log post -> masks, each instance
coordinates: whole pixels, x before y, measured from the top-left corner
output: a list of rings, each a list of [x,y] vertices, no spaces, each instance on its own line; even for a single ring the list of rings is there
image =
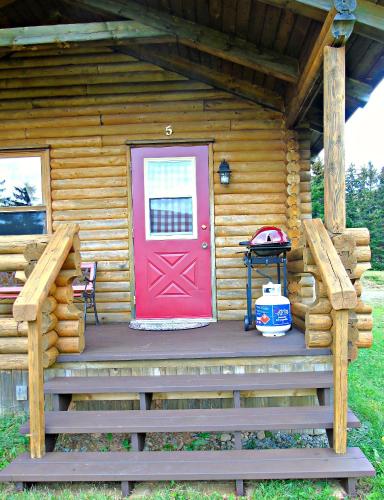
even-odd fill
[[[346,453],[347,441],[347,413],[348,381],[348,321],[349,317],[348,310],[339,310],[334,312],[333,352],[334,405],[334,412],[333,445],[335,453],[343,454]]]
[[[41,313],[39,312],[35,321],[28,322],[28,359],[29,397],[30,425],[30,450],[31,458],[41,458],[45,453],[45,426],[43,376],[43,355],[42,346],[41,323]]]
[[[333,235],[344,233],[346,225],[345,192],[345,157],[344,134],[345,110],[345,47],[333,47],[325,46],[324,51],[324,173],[324,219],[327,230]]]
[[[324,218],[325,226],[331,237],[343,233],[346,227],[345,179],[345,157],[344,134],[345,110],[345,47],[333,47],[325,46],[324,51],[324,158],[325,162],[324,175]],[[335,310],[332,348],[333,352],[334,396],[334,452],[342,454],[346,453],[347,431],[347,403],[348,393],[347,380],[348,358],[348,310]]]

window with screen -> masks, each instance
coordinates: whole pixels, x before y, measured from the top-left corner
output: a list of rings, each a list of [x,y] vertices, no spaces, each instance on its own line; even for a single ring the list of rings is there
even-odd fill
[[[44,150],[32,151],[0,152],[0,235],[42,234],[51,232],[49,161],[48,151]]]
[[[146,220],[146,239],[189,239],[196,238],[197,231],[196,208],[196,169],[195,158],[149,158],[144,160],[144,165]]]

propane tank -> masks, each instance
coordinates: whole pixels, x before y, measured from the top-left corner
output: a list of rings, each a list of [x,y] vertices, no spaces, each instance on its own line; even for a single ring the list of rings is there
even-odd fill
[[[290,301],[286,297],[281,295],[281,284],[274,284],[271,282],[263,286],[263,296],[257,299],[255,303],[256,311],[256,327],[265,337],[277,337],[284,336],[287,331],[291,328],[291,312]]]

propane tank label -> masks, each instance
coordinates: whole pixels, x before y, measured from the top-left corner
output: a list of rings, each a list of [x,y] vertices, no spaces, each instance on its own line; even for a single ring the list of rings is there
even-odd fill
[[[287,326],[291,324],[291,317],[290,304],[264,305],[256,304],[256,324],[259,326]]]

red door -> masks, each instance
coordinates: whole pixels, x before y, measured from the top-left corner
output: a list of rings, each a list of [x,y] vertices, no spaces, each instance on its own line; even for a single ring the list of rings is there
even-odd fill
[[[210,227],[208,156],[208,146],[136,148],[132,149],[132,180],[134,255],[136,298],[136,319],[188,318],[212,318]]]

